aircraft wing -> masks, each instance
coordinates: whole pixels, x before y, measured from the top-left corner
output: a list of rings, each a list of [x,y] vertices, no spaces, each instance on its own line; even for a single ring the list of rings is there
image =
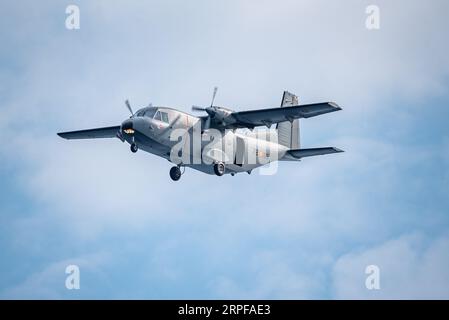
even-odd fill
[[[112,138],[117,137],[117,133],[119,132],[120,128],[120,126],[113,126],[109,127],[97,128],[91,129],[74,131],[57,133],[58,135],[59,136],[65,139],[83,139],[106,138]]]
[[[250,128],[258,126],[268,126],[272,124],[287,121],[291,121],[300,118],[308,118],[331,112],[342,110],[335,102],[325,102],[323,103],[317,103],[293,106],[286,108],[274,108],[237,112],[233,112],[232,115],[236,121],[236,122],[227,126],[227,128],[233,127],[237,128],[248,127]]]
[[[313,156],[330,154],[335,153],[343,152],[343,150],[333,147],[323,147],[321,148],[316,148],[298,149],[294,149],[287,151],[287,153],[296,159],[300,159],[300,158]]]

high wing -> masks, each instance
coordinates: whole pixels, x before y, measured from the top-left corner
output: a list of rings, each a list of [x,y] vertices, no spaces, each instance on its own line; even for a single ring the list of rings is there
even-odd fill
[[[299,118],[308,118],[331,112],[342,110],[335,102],[326,102],[322,103],[317,103],[293,106],[286,108],[272,108],[238,112],[233,112],[231,115],[236,121],[226,126],[226,128],[252,128],[258,126],[269,126],[272,124],[287,121],[292,121]]]
[[[84,139],[107,138],[112,138],[117,137],[117,133],[120,131],[120,126],[113,126],[109,127],[97,128],[91,129],[74,131],[57,133],[57,135],[65,139]]]

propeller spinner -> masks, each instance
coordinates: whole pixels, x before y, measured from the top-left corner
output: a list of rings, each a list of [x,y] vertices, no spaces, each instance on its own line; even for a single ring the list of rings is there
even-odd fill
[[[218,87],[214,87],[211,103],[209,107],[205,107],[197,106],[196,105],[192,106],[192,111],[202,111],[207,113],[208,115],[205,121],[203,130],[207,130],[210,126],[211,120],[218,124],[225,125],[229,122],[228,119],[231,120],[229,117],[233,112],[232,110],[216,106],[213,105],[218,89]]]

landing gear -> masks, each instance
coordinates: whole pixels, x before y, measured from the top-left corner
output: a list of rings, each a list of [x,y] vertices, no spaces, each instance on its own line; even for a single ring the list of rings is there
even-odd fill
[[[178,181],[180,178],[182,174],[180,168],[177,166],[175,166],[171,168],[169,174],[170,174],[170,178],[174,181]]]
[[[222,176],[225,172],[225,166],[223,162],[219,162],[214,165],[214,171],[217,176]]]
[[[136,153],[138,150],[138,146],[134,143],[132,143],[130,147],[131,152]]]

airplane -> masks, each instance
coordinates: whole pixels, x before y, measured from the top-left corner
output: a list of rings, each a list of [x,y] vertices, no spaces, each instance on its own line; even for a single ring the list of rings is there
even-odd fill
[[[134,113],[128,100],[124,101],[131,115],[119,125],[107,127],[56,133],[61,137],[67,139],[117,138],[130,144],[131,152],[135,153],[140,149],[166,159],[175,164],[168,173],[173,181],[178,181],[187,166],[208,174],[220,176],[227,174],[233,175],[243,172],[251,173],[255,169],[273,161],[300,161],[302,158],[343,152],[343,150],[334,147],[300,148],[299,119],[313,117],[343,109],[334,102],[328,102],[299,105],[297,96],[287,91],[283,93],[280,107],[243,111],[234,111],[228,108],[214,105],[217,90],[215,86],[210,105],[206,107],[192,106],[193,111],[205,112],[205,115],[197,117],[179,110],[163,106],[146,106]],[[271,130],[272,124],[276,124],[275,130]],[[263,130],[257,130],[261,127],[268,127]]]

